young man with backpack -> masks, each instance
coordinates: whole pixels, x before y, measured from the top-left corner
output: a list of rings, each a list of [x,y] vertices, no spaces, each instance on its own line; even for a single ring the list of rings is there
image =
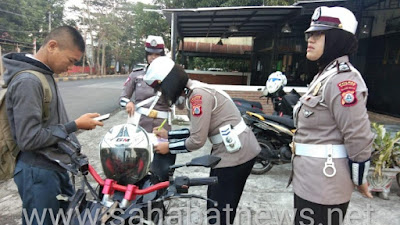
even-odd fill
[[[12,136],[19,150],[16,161],[16,165],[13,175],[23,204],[22,223],[28,224],[33,214],[43,215],[47,215],[41,223],[42,218],[34,219],[31,224],[52,224],[50,213],[57,214],[61,208],[66,209],[67,205],[57,200],[56,196],[60,194],[72,196],[73,190],[66,168],[70,161],[69,156],[56,147],[60,139],[53,135],[58,131],[62,130],[69,134],[70,138],[78,142],[73,132],[79,129],[90,130],[103,125],[102,123],[92,119],[100,115],[96,113],[85,114],[74,121],[69,120],[58,88],[52,75],[66,72],[75,63],[80,60],[85,49],[85,44],[83,38],[77,30],[69,26],[63,26],[55,29],[48,34],[37,54],[33,55],[22,53],[13,53],[7,54],[2,58],[6,69],[4,79],[7,90],[5,101],[8,119]]]

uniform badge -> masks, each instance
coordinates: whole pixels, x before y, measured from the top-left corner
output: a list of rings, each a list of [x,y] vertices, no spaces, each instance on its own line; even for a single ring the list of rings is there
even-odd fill
[[[357,84],[356,82],[350,80],[346,80],[339,83],[337,85],[341,93],[342,98],[341,99],[341,104],[346,107],[349,107],[355,105],[357,102],[356,92]]]
[[[193,116],[197,116],[197,117],[202,115],[202,106],[200,105],[193,105],[192,108],[192,114]]]
[[[129,76],[125,82],[124,81],[124,86],[125,86],[130,82],[131,78]]]
[[[322,84],[320,81],[316,86],[313,91],[313,95],[316,96],[318,93],[322,85]]]
[[[319,8],[321,7],[317,8],[314,12],[312,16],[312,20],[315,21],[316,21],[320,18],[321,14],[321,8]]]
[[[190,99],[190,103],[193,105],[201,105],[202,103],[202,96],[200,95],[196,95],[191,98]]]
[[[192,115],[195,116],[201,116],[202,114],[202,96],[200,95],[194,95],[191,99],[190,97],[190,102],[192,106]]]
[[[347,72],[351,71],[350,67],[346,64],[348,63],[342,62],[338,64],[338,72]]]
[[[157,46],[157,42],[154,38],[153,40],[151,40],[150,44],[152,47],[156,47]]]
[[[311,116],[314,112],[304,109],[303,111],[305,119],[306,118],[307,118]]]

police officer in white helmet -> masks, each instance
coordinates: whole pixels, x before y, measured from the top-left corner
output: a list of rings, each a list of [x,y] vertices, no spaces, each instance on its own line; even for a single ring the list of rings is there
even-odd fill
[[[215,208],[212,204],[208,204],[210,224],[233,224],[238,204],[246,181],[255,162],[255,158],[261,149],[251,129],[246,126],[237,108],[230,97],[224,91],[216,89],[202,82],[191,80],[183,69],[167,57],[159,57],[150,65],[148,70],[144,79],[147,83],[156,89],[162,91],[162,95],[170,105],[175,102],[183,95],[186,100],[186,105],[189,111],[191,125],[190,130],[171,131],[167,134],[165,130],[159,131],[155,128],[153,132],[164,138],[168,138],[169,142],[163,142],[155,146],[155,151],[164,154],[170,153],[174,154],[190,152],[199,149],[205,145],[207,139],[210,139],[212,146],[211,154],[222,158],[218,165],[210,170],[210,176],[218,176],[218,184],[209,186],[207,194],[208,198],[218,201],[218,207]]]
[[[131,117],[135,112],[142,114],[139,124],[142,127],[148,132],[152,132],[153,128],[161,125],[165,119],[170,119],[171,113],[171,109],[162,98],[157,101],[149,114],[149,109],[154,101],[150,101],[141,107],[136,109],[135,105],[152,97],[155,95],[155,91],[142,80],[146,72],[146,68],[139,68],[132,71],[124,84],[123,90],[120,97],[120,102],[123,98],[131,100],[126,105],[126,111]],[[151,167],[151,171],[162,181],[168,180],[168,168],[175,163],[176,155],[169,154],[163,155],[155,153]],[[157,36],[149,35],[145,43],[146,60],[149,65],[153,62],[152,61],[160,56],[164,56],[165,54],[164,48],[165,48],[164,42],[162,36]],[[171,127],[168,121],[163,127],[170,131]]]
[[[343,222],[354,186],[365,196],[372,198],[366,179],[374,136],[371,130],[366,107],[368,93],[366,85],[362,77],[349,61],[349,56],[357,51],[357,40],[355,35],[357,26],[356,18],[350,10],[342,7],[323,7],[316,8],[313,14],[310,27],[304,32],[308,44],[306,56],[308,60],[317,62],[319,69],[307,91],[301,98],[294,110],[294,117],[297,128],[294,138],[293,182],[294,196],[294,206],[296,210],[295,224],[306,224],[337,225]]]

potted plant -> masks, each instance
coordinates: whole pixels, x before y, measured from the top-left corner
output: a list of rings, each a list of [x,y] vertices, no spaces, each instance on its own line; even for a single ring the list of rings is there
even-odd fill
[[[376,135],[373,145],[374,150],[373,150],[371,158],[371,167],[370,172],[367,178],[370,186],[370,190],[374,192],[379,192],[380,197],[387,199],[389,194],[391,185],[393,180],[400,171],[400,131],[394,134],[386,131],[384,125],[375,123],[372,123],[372,128]]]

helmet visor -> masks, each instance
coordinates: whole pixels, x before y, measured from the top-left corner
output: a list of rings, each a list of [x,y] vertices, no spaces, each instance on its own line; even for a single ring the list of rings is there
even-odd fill
[[[161,54],[162,53],[164,49],[160,48],[162,49],[158,48],[155,48],[145,47],[145,51],[149,53],[157,53]]]

